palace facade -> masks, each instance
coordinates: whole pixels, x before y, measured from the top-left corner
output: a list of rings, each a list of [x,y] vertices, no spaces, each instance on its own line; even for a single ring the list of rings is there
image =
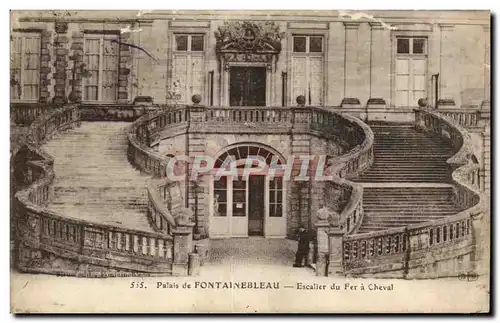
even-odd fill
[[[93,11],[17,12],[12,13],[10,94],[14,122],[29,127],[30,123],[49,111],[47,107],[78,106],[78,111],[64,117],[64,122],[135,121],[129,130],[118,130],[99,140],[106,143],[122,134],[128,137],[128,149],[124,154],[132,165],[155,178],[164,178],[168,159],[178,156],[211,156],[216,160],[214,167],[219,169],[227,156],[234,156],[238,168],[248,156],[261,156],[268,165],[273,158],[284,165],[291,155],[326,156],[326,164],[337,177],[334,181],[289,182],[280,177],[254,176],[249,180],[228,176],[216,179],[209,175],[192,178],[191,161],[184,181],[175,184],[168,182],[153,185],[164,201],[158,202],[149,190],[148,218],[155,231],[173,233],[179,225],[174,214],[182,206],[191,211],[195,237],[223,238],[257,236],[272,238],[292,237],[299,226],[305,226],[317,234],[317,253],[329,255],[327,273],[343,272],[374,273],[352,259],[401,252],[413,241],[402,231],[394,235],[371,238],[362,234],[409,226],[459,213],[475,204],[478,192],[457,193],[455,204],[438,214],[430,213],[420,218],[409,211],[380,209],[377,205],[402,204],[408,209],[432,199],[424,194],[448,196],[455,178],[450,174],[459,167],[446,165],[446,159],[459,152],[465,141],[462,130],[468,130],[471,141],[465,159],[477,165],[468,177],[480,192],[489,192],[490,16],[488,12],[474,11],[447,12],[419,11],[327,12],[131,11],[101,12]],[[418,241],[429,247],[455,238],[468,239],[473,225],[464,218],[449,224],[454,229],[426,229],[429,237]],[[91,231],[89,243],[101,247],[99,241],[119,249],[133,242],[125,234]],[[315,215],[322,204],[328,206],[340,219],[323,219]],[[160,248],[158,243],[145,236],[135,248]],[[397,192],[402,187],[417,198],[398,202]],[[434,141],[411,129],[409,124],[441,138]],[[66,204],[62,182],[56,182],[56,197]],[[339,243],[337,231],[324,229],[330,225],[351,236]],[[432,187],[436,192],[421,192],[415,182]],[[56,168],[63,152],[54,148]],[[300,163],[292,162],[292,169],[300,171]],[[174,261],[187,262],[187,253]],[[455,121],[440,120],[445,115]],[[31,182],[23,174],[21,182]],[[407,214],[416,221],[401,218]],[[394,221],[383,219],[394,215]],[[137,186],[146,187],[138,179]],[[461,256],[472,253],[462,250]]]

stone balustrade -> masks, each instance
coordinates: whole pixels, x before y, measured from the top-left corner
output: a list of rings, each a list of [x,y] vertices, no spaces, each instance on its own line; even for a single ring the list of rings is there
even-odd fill
[[[138,143],[151,147],[159,142],[188,132],[193,133],[199,132],[206,133],[272,133],[276,134],[307,133],[324,138],[337,140],[349,150],[363,141],[365,131],[372,131],[357,118],[335,112],[332,108],[310,107],[209,107],[193,105],[191,106],[184,106],[164,107],[150,112],[136,120],[130,132]]]
[[[480,118],[480,111],[472,111],[468,109],[452,109],[454,110],[448,109],[444,110],[440,109],[436,111],[441,115],[448,118],[452,119],[455,123],[465,128],[474,128],[478,126]]]
[[[457,275],[462,271],[475,267],[480,251],[476,243],[481,233],[479,222],[485,211],[483,199],[479,185],[479,164],[473,164],[471,158],[471,146],[469,134],[458,125],[454,124],[454,119],[435,112],[420,109],[415,111],[416,126],[432,135],[446,139],[455,150],[455,155],[447,160],[454,170],[452,174],[455,193],[454,197],[455,203],[466,210],[445,218],[400,228],[396,228],[361,234],[354,234],[344,235],[342,248],[343,252],[342,263],[343,273],[347,275],[373,276],[378,277],[425,278],[442,276]],[[337,238],[333,236],[332,243],[336,243]]]
[[[48,114],[41,115],[31,124],[27,135],[18,152],[23,150],[23,165],[13,165],[22,169],[22,181],[25,186],[15,194],[14,202],[16,231],[16,265],[21,271],[90,277],[102,277],[117,275],[148,275],[157,273],[181,275],[186,275],[190,272],[196,272],[189,265],[189,256],[194,249],[190,241],[192,234],[192,224],[188,221],[175,221],[158,197],[150,194],[150,203],[148,211],[151,218],[164,218],[165,228],[158,233],[142,231],[68,218],[47,209],[46,205],[52,195],[52,183],[55,176],[53,168],[53,158],[38,148],[55,133],[77,126],[80,122],[80,115],[77,106],[71,105],[63,108],[51,109]],[[144,165],[145,169],[158,171],[163,168],[146,161]]]
[[[31,124],[37,117],[45,114],[54,108],[46,104],[42,104],[36,103],[37,104],[29,103],[11,103],[10,108],[11,122],[17,125],[22,125],[26,126]]]

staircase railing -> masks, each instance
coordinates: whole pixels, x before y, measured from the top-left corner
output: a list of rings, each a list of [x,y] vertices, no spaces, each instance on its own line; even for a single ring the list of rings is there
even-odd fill
[[[360,174],[372,165],[374,156],[373,151],[374,136],[372,130],[364,123],[360,120],[351,116],[343,115],[345,122],[350,122],[350,124],[344,123],[348,128],[344,141],[353,148],[345,154],[334,158],[329,162],[330,166],[327,172],[335,175],[334,180],[327,184],[327,186],[338,186],[345,187],[345,191],[349,194],[347,201],[340,214],[340,228],[347,234],[355,233],[361,225],[364,216],[363,203],[363,187],[359,184],[348,180],[347,178],[354,177]],[[326,194],[325,201],[333,197]]]
[[[474,111],[469,109],[465,109],[461,108],[455,109],[445,108],[447,109],[442,109],[436,110],[439,114],[443,116],[453,120],[455,124],[457,124],[462,127],[467,128],[473,128],[479,126],[480,114],[479,110]]]
[[[10,119],[14,124],[27,126],[29,125],[40,116],[45,114],[54,108],[46,104],[20,103],[10,103]]]
[[[478,185],[477,174],[479,166],[470,160],[472,149],[469,134],[459,126],[454,124],[453,120],[432,111],[416,110],[415,115],[416,127],[435,136],[439,136],[448,141],[456,153],[447,161],[453,168],[454,199],[457,204],[466,210],[445,218],[400,228],[389,229],[368,233],[348,235],[343,238],[343,261],[344,273],[350,275],[372,275],[386,277],[437,277],[458,275],[461,270],[467,270],[477,260],[478,252],[476,241],[481,233],[479,222],[484,211],[484,205],[483,198]],[[445,263],[439,271],[434,265],[439,262]]]
[[[132,164],[142,171],[157,177],[166,177],[165,169],[170,157],[162,156],[151,147],[162,140],[174,137],[187,131],[214,132],[220,133],[229,132],[233,133],[254,131],[260,133],[309,133],[328,140],[334,140],[349,152],[332,159],[327,173],[335,175],[334,183],[326,183],[327,189],[334,186],[342,190],[346,200],[346,206],[341,213],[345,223],[350,222],[349,231],[354,232],[359,226],[363,218],[362,197],[362,186],[344,178],[357,175],[369,167],[373,161],[373,134],[370,128],[360,120],[351,116],[338,113],[327,108],[311,107],[296,107],[292,108],[274,107],[231,107],[175,106],[144,115],[135,122],[129,133],[130,148],[129,155]],[[331,197],[325,196],[324,201],[331,200]]]

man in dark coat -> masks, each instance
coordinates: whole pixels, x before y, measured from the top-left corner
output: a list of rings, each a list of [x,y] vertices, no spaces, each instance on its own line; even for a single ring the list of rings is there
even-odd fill
[[[303,263],[305,259],[305,266],[309,265],[308,264],[308,260],[309,248],[310,237],[309,233],[305,228],[301,226],[298,231],[298,248],[296,254],[295,262],[293,266],[294,267],[304,267]]]

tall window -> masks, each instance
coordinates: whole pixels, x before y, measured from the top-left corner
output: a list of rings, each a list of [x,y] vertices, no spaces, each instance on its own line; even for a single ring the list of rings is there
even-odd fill
[[[276,178],[274,178],[270,181],[269,194],[269,217],[283,217],[283,180],[280,176]]]
[[[218,180],[214,181],[214,199],[213,203],[214,211],[214,216],[227,216],[227,181],[227,177],[222,177]]]
[[[418,38],[398,37],[396,40],[396,78],[395,82],[396,98],[396,106],[417,106],[420,98],[426,98],[427,43],[427,38]]]
[[[10,98],[13,100],[19,100],[36,101],[39,99],[40,79],[40,66],[41,44],[41,38],[39,33],[30,33],[20,32],[11,35],[11,59],[10,70],[11,74],[10,83]]]
[[[84,89],[83,90],[83,101],[89,101],[114,102],[117,98],[118,75],[119,61],[119,45],[117,42],[119,36],[114,34],[85,34],[84,47],[85,65],[88,75],[83,78]]]
[[[300,95],[304,96],[306,100],[306,105],[323,105],[323,64],[324,40],[322,36],[300,36],[293,36],[292,69],[291,85],[292,87],[292,102],[295,102],[296,97]]]
[[[192,95],[197,94],[204,98],[205,72],[205,38],[203,34],[174,34],[173,41],[174,41],[173,68],[172,91],[180,95],[179,103],[183,103],[187,104],[191,103],[191,99]]]

